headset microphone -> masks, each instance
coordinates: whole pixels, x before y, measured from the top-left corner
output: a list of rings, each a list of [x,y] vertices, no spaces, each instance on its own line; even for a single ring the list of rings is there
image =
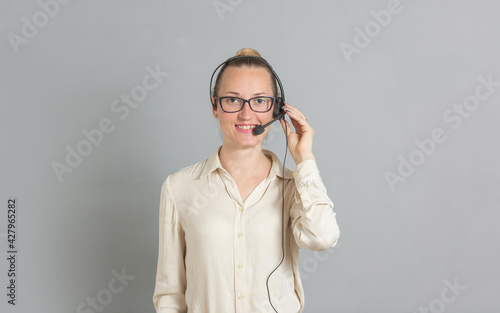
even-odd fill
[[[277,116],[271,121],[264,125],[259,125],[254,128],[253,132],[255,135],[259,135],[263,133],[265,131],[265,127],[267,127],[276,121],[282,118],[284,118],[285,114],[285,112],[283,111],[281,112],[280,112],[278,116]]]

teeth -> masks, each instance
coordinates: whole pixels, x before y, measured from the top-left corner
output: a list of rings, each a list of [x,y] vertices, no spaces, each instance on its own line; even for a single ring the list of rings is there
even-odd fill
[[[236,125],[237,128],[238,126],[238,128],[246,130],[255,128],[255,125],[250,126]]]

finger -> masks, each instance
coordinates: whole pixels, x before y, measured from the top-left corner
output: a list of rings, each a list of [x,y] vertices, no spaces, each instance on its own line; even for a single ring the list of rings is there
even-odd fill
[[[290,126],[288,122],[284,119],[280,119],[280,121],[282,125],[282,127],[287,137],[292,133],[291,127]]]
[[[289,110],[284,111],[287,113],[291,120],[294,126],[298,125],[303,126],[309,125],[308,124],[308,122],[306,118],[302,114]]]
[[[291,111],[285,111],[292,121],[294,127],[301,126],[310,126],[307,120],[303,115],[299,115],[295,112]]]
[[[295,115],[304,119],[304,120],[306,119],[304,114],[299,110],[296,108],[285,102],[285,106],[284,109],[294,113]]]

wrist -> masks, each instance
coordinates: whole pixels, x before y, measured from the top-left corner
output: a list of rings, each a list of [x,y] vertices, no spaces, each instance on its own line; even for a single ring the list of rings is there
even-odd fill
[[[297,165],[303,162],[303,161],[310,160],[310,159],[315,160],[315,156],[311,153],[307,153],[309,154],[298,155],[295,160],[296,165]]]

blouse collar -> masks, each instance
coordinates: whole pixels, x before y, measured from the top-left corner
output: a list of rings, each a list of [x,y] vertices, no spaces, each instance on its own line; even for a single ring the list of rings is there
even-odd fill
[[[205,162],[203,170],[201,173],[200,178],[202,178],[208,175],[214,171],[220,168],[220,169],[225,170],[220,163],[219,152],[222,147],[221,144],[216,150]],[[283,166],[281,162],[275,154],[271,151],[266,149],[261,149],[266,156],[270,156],[272,160],[272,167],[268,177],[269,180],[274,180],[278,176],[283,178],[282,170],[283,172]],[[293,179],[293,172],[285,167],[285,179]]]

